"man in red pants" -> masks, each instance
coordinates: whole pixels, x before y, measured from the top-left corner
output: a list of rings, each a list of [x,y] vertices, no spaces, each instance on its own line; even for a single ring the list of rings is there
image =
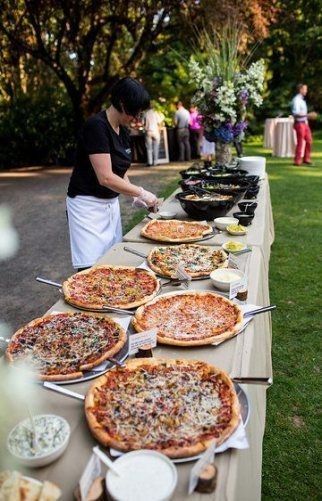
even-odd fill
[[[308,89],[306,84],[299,84],[297,87],[298,94],[292,99],[292,113],[294,117],[294,127],[297,137],[297,144],[295,153],[294,164],[298,166],[302,164],[302,157],[303,145],[305,141],[303,163],[311,165],[311,154],[312,136],[308,121],[307,105],[305,99]]]

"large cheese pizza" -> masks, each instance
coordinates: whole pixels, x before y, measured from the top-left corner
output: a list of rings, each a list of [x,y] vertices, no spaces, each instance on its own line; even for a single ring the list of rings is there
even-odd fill
[[[175,277],[179,264],[183,266],[184,270],[193,278],[200,278],[209,276],[212,271],[220,267],[227,267],[228,263],[228,258],[226,253],[221,249],[217,249],[211,246],[198,245],[194,244],[181,244],[183,245],[160,247],[156,247],[152,249],[147,258],[148,264],[153,271],[162,276],[171,277]]]
[[[151,220],[141,229],[141,235],[152,240],[159,241],[179,243],[199,240],[213,232],[213,228],[207,223],[191,221],[193,222],[176,220]]]
[[[230,436],[239,424],[240,412],[238,399],[232,381],[224,371],[201,361],[191,360],[145,359],[128,360],[125,368],[113,369],[95,381],[86,396],[85,409],[88,424],[95,438],[105,446],[110,446],[123,451],[142,449],[150,449],[162,452],[172,458],[189,457],[203,452],[213,439],[219,445]]]
[[[240,307],[224,297],[210,291],[189,291],[187,292],[176,292],[162,295],[145,305],[138,308],[133,319],[134,328],[139,332],[151,329],[157,329],[157,339],[159,343],[182,346],[202,345],[221,342],[233,336],[241,329],[243,317]]]
[[[127,336],[122,327],[109,317],[84,313],[77,313],[68,312],[49,315],[36,319],[19,329],[12,337],[6,351],[6,356],[9,362],[19,367],[23,366],[34,373],[39,380],[56,381],[69,380],[81,377],[84,371],[88,371],[102,362],[120,351],[127,341]]]
[[[82,308],[95,309],[102,309],[106,306],[129,309],[139,306],[152,299],[158,292],[160,285],[158,280],[153,272],[143,269],[127,266],[99,265],[75,274],[63,283],[63,290],[66,301],[71,304]]]

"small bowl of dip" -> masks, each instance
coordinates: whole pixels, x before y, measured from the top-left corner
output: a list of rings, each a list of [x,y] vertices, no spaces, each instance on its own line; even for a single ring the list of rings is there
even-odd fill
[[[238,252],[246,249],[247,247],[247,245],[241,242],[235,241],[229,241],[222,244],[222,247],[226,252],[231,253]]]
[[[106,484],[108,492],[114,501],[169,501],[173,494],[177,484],[177,471],[175,466],[168,457],[156,451],[144,450],[140,450],[127,453],[117,459],[114,464],[120,474],[118,477],[112,470],[108,470],[106,477]]]
[[[231,284],[240,280],[244,276],[244,272],[240,270],[232,268],[219,268],[211,272],[210,278],[214,286],[218,289],[222,291],[229,291]]]
[[[231,234],[237,236],[245,235],[247,233],[247,229],[243,226],[240,224],[231,224],[226,227],[226,231]]]
[[[19,463],[29,467],[39,467],[47,465],[51,463],[60,457],[66,449],[70,438],[70,427],[68,422],[61,416],[50,414],[45,414],[41,415],[35,415],[33,419],[36,431],[36,441],[34,437],[33,427],[30,419],[28,418],[18,423],[11,431],[8,436],[7,443],[7,448],[12,455]]]
[[[177,213],[173,211],[160,211],[159,210],[158,215],[161,219],[168,220],[175,219]]]

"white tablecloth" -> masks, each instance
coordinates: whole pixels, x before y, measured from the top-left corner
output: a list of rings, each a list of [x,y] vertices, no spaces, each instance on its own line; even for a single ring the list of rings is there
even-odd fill
[[[287,118],[279,118],[267,119],[265,120],[264,135],[264,147],[273,150],[273,155],[279,157],[290,157],[294,156],[295,149],[296,143],[296,135],[293,127],[294,121],[292,117]]]

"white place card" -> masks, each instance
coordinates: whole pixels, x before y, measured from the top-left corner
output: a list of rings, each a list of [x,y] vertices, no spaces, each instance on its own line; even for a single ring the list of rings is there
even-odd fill
[[[236,256],[231,253],[229,253],[228,262],[228,268],[238,269],[242,269],[240,268],[241,264],[241,260]]]
[[[200,474],[206,466],[214,461],[216,445],[215,440],[212,443],[202,455],[191,470],[189,480],[189,484],[188,491],[189,495],[193,493],[194,490],[197,485]]]
[[[94,481],[97,477],[101,476],[101,463],[98,457],[94,454],[92,454],[84,470],[79,483],[80,492],[82,501],[86,501],[88,494],[90,488]]]
[[[132,355],[138,352],[139,348],[146,345],[151,347],[152,348],[156,346],[157,344],[157,332],[156,328],[151,330],[145,331],[135,334],[130,335],[129,338],[129,355]]]
[[[245,274],[240,280],[230,283],[229,295],[229,299],[232,299],[236,297],[238,292],[242,290],[247,290],[247,278]]]

